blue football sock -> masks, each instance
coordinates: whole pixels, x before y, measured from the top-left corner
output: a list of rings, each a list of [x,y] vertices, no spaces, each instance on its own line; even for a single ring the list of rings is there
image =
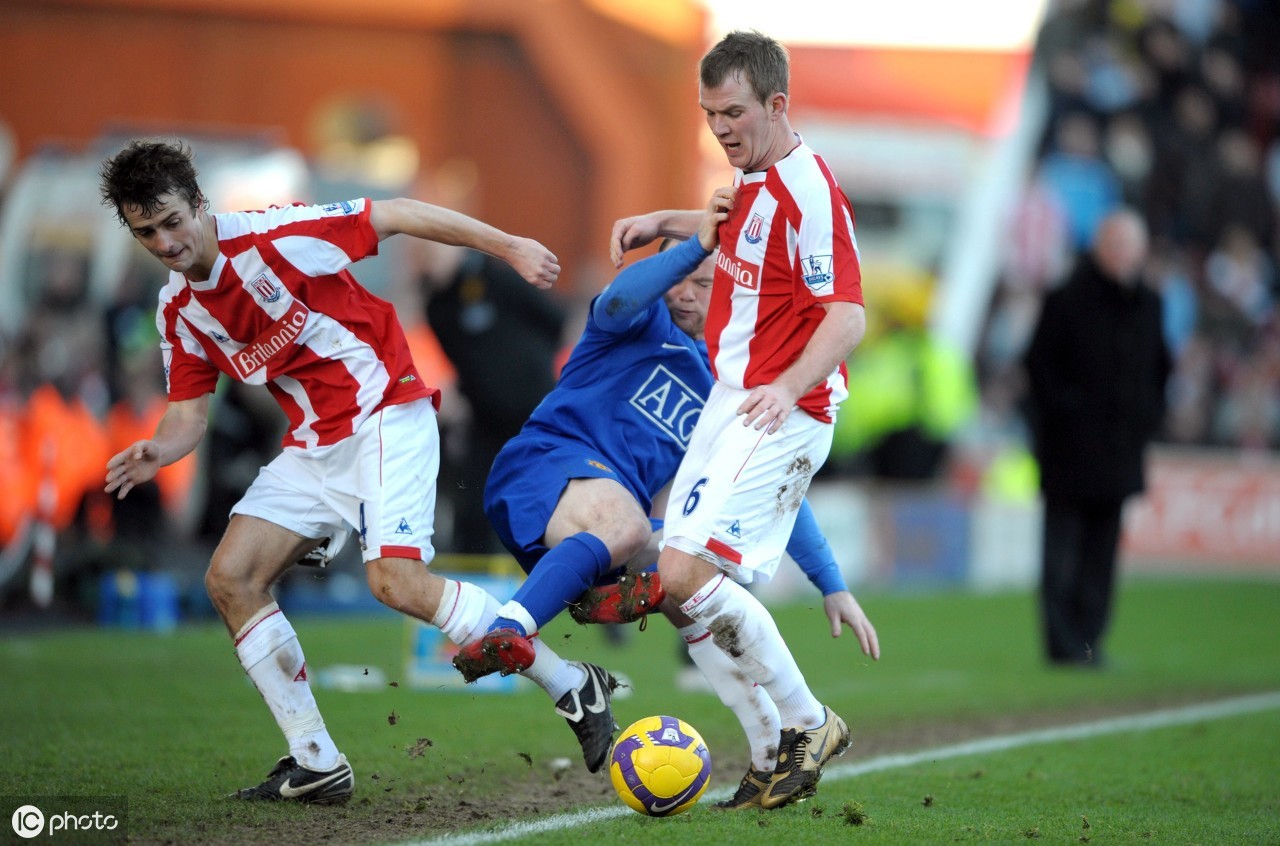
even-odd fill
[[[529,634],[520,623],[510,618],[499,616],[488,627],[487,632],[492,632],[501,629],[508,629],[515,630],[523,637]]]
[[[611,555],[603,542],[592,534],[584,532],[569,537],[546,554],[534,567],[512,598],[526,609],[541,628],[578,598],[611,568]]]

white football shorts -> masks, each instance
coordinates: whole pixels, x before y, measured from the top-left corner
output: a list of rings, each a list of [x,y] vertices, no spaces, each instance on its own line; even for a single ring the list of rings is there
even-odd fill
[[[338,443],[317,448],[286,447],[279,456],[262,468],[243,498],[232,509],[232,514],[243,514],[267,520],[309,539],[330,538],[328,559],[338,554],[353,530],[358,534],[364,562],[385,557],[418,559],[429,563],[435,555],[432,543],[439,458],[439,438],[435,410],[430,399],[426,398],[387,407],[367,418],[355,434]]]
[[[800,506],[815,472],[827,460],[835,429],[794,408],[783,427],[772,435],[743,424],[745,417],[737,415],[737,409],[751,392],[714,384],[672,485],[664,522],[664,543],[713,563],[740,584],[771,581],[783,554]]]

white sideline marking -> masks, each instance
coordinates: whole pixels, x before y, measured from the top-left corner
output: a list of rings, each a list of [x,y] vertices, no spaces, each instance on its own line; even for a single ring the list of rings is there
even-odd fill
[[[910,753],[884,755],[861,762],[827,767],[822,778],[826,782],[926,763],[1049,743],[1130,732],[1140,732],[1174,726],[1222,719],[1280,708],[1280,691],[1276,691],[1059,727],[994,736]],[[555,832],[635,813],[625,806],[613,805],[507,824],[491,830],[442,836],[434,839],[404,842],[401,846],[481,846],[528,836]],[[717,801],[730,797],[736,786],[707,792],[702,801]]]

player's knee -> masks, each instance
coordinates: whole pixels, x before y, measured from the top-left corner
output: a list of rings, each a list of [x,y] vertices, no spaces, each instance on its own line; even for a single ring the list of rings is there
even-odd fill
[[[609,539],[606,541],[615,562],[624,562],[629,561],[642,552],[650,542],[652,535],[651,526],[647,519],[619,521],[612,526]]]
[[[407,606],[409,592],[415,589],[415,574],[411,573],[406,561],[392,558],[380,558],[366,562],[366,576],[370,591],[377,600],[396,610],[404,610]],[[419,562],[412,562],[421,573],[428,575]],[[421,590],[422,585],[418,585],[417,589]]]
[[[208,567],[204,579],[206,591],[215,608],[221,610],[227,607],[233,600],[237,590],[240,586],[227,570],[225,566],[221,565],[219,559],[215,556]]]
[[[690,555],[672,554],[678,552],[673,549],[671,553],[665,552],[659,557],[658,574],[667,596],[679,604],[686,602],[712,579],[721,574],[715,567]]]

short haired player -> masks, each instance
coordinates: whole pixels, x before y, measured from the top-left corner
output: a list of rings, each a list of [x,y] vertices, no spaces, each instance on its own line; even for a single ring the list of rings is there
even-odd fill
[[[684,613],[715,633],[715,641],[776,705],[782,722],[777,764],[759,798],[763,808],[778,807],[814,794],[825,763],[848,748],[852,739],[844,721],[814,696],[768,611],[743,585],[772,578],[810,481],[829,453],[835,412],[847,393],[844,361],[866,332],[852,210],[825,162],[793,131],[788,118],[789,58],[783,45],[757,32],[732,32],[715,45],[700,62],[700,104],[712,133],[736,169],[734,206],[719,231],[720,247],[707,323],[707,344],[716,380],[674,482],[665,518],[665,544],[657,564],[662,584]],[[613,232],[613,258],[660,235],[691,231],[696,212],[659,212],[619,221]]]

